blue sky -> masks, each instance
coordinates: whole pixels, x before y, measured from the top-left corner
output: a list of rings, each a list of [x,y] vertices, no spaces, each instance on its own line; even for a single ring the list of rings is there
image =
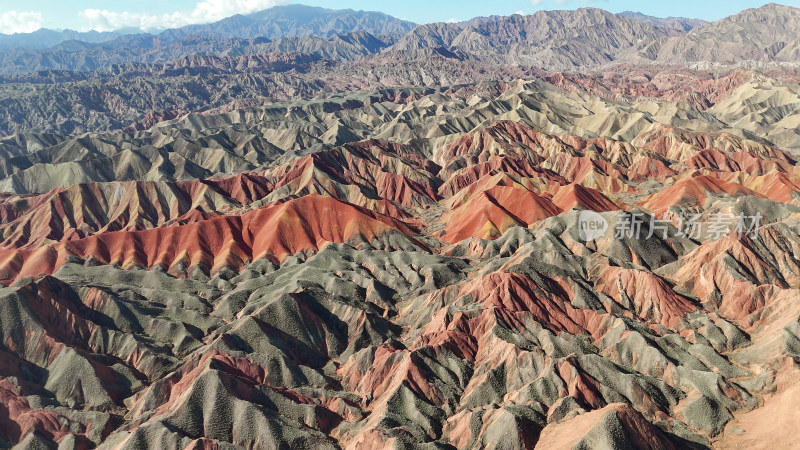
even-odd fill
[[[494,14],[507,15],[519,12],[530,14],[541,9],[572,9],[591,5],[614,12],[633,10],[660,17],[679,16],[716,20],[744,9],[764,5],[767,1],[749,0],[671,0],[657,2],[624,0],[386,0],[378,2],[373,0],[308,0],[302,1],[280,0],[140,0],[123,1],[73,0],[30,0],[22,1],[0,0],[0,33],[28,32],[43,27],[58,29],[69,28],[83,31],[93,29],[104,31],[131,26],[155,31],[160,29],[194,23],[207,23],[238,13],[245,13],[267,8],[276,4],[299,3],[336,9],[344,8],[376,10],[419,23],[466,19]],[[779,3],[800,7],[800,0],[785,0]]]

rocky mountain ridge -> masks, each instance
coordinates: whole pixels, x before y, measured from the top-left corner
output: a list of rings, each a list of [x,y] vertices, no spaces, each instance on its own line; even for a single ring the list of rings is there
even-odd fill
[[[183,27],[156,35],[128,35],[104,43],[65,42],[48,49],[25,48],[7,49],[0,53],[4,73],[20,73],[41,70],[95,70],[114,64],[140,62],[161,62],[196,53],[219,56],[263,53],[273,51],[300,51],[337,61],[370,55],[379,52],[444,47],[451,51],[463,52],[486,65],[499,62],[555,70],[586,69],[613,62],[660,63],[665,64],[709,63],[735,65],[744,61],[759,63],[790,63],[796,61],[796,45],[798,8],[770,4],[710,23],[692,21],[660,22],[652,18],[624,13],[616,15],[594,8],[583,8],[572,11],[540,11],[528,16],[496,16],[458,23],[437,23],[418,26],[377,13],[326,10],[295,5],[274,8],[245,16],[238,16],[212,24]],[[325,49],[342,41],[358,49],[346,51]],[[355,42],[337,36],[357,32],[366,38]]]

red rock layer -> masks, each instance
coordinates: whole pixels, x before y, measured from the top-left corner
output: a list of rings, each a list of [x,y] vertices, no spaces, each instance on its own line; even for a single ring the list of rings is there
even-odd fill
[[[200,266],[213,273],[224,267],[240,268],[247,262],[266,257],[279,260],[302,250],[316,250],[331,242],[344,242],[355,239],[368,242],[391,231],[408,232],[406,226],[395,220],[331,198],[312,194],[302,198],[272,205],[237,216],[225,216],[180,226],[139,231],[108,232],[96,236],[45,246],[35,250],[0,250],[0,283],[9,284],[19,278],[53,273],[70,257],[91,258],[103,264],[113,264],[125,268],[158,266],[180,275],[190,268]]]

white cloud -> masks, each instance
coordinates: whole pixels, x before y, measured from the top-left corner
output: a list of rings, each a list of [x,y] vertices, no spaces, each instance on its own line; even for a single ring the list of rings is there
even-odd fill
[[[444,21],[447,23],[456,23],[460,21],[457,18],[453,17],[452,17]]]
[[[88,29],[100,31],[110,31],[128,27],[139,28],[143,30],[157,30],[185,26],[184,25],[214,22],[236,14],[245,14],[269,8],[285,2],[285,0],[202,0],[190,12],[177,11],[172,13],[156,15],[144,13],[120,12],[96,9],[87,9],[80,13],[88,22]]]
[[[42,13],[38,12],[27,11],[21,12],[13,10],[3,13],[0,17],[0,33],[6,34],[23,33],[27,33],[35,31],[42,28],[43,18]]]

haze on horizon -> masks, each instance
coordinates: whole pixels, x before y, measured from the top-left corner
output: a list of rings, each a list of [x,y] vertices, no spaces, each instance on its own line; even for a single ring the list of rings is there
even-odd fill
[[[494,15],[531,14],[539,10],[572,9],[583,7],[597,7],[614,13],[633,11],[658,17],[684,17],[713,21],[748,8],[756,8],[768,3],[762,0],[736,0],[697,2],[678,0],[670,2],[638,2],[630,0],[500,0],[492,2],[475,1],[457,2],[450,1],[430,2],[422,0],[388,1],[376,7],[375,3],[365,0],[308,0],[300,1],[274,0],[180,0],[172,2],[161,2],[150,0],[111,5],[97,0],[79,0],[68,2],[49,0],[32,0],[24,3],[8,1],[0,2],[0,34],[28,33],[43,28],[59,30],[66,29],[81,31],[114,31],[124,29],[138,29],[151,32],[188,25],[214,22],[236,14],[246,14],[285,4],[301,4],[337,9],[374,10],[417,23],[465,21],[474,17]],[[781,4],[800,7],[800,0],[785,0]]]

